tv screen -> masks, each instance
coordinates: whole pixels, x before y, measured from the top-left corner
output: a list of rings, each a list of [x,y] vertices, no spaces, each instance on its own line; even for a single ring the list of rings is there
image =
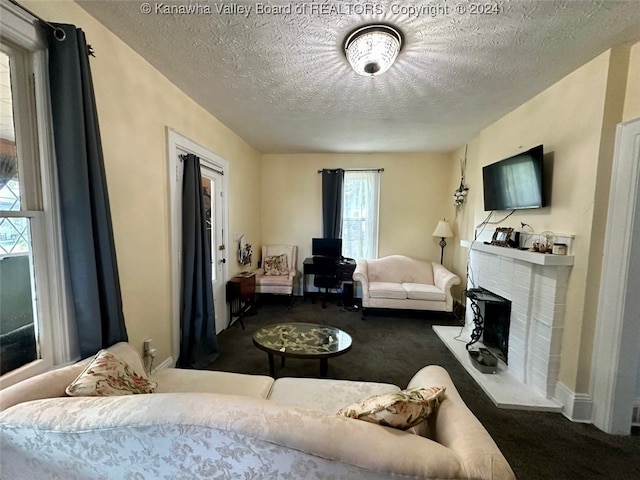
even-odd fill
[[[312,256],[321,256],[337,258],[341,257],[342,249],[342,239],[326,238],[312,238]]]
[[[539,145],[527,151],[483,167],[484,211],[540,208],[545,206],[543,187],[543,146]]]

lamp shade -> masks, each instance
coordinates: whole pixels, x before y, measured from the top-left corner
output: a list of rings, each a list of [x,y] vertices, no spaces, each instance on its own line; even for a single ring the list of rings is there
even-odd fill
[[[445,238],[450,238],[454,236],[450,225],[448,221],[442,220],[444,221],[439,221],[437,226],[432,235],[432,236],[436,237]]]

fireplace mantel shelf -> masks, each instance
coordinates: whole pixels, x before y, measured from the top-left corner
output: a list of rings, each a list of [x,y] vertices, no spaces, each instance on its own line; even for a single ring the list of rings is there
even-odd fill
[[[471,248],[474,250],[531,263],[544,266],[572,266],[574,262],[574,257],[570,255],[557,255],[534,252],[512,248],[489,245],[479,241],[473,242],[466,240],[461,240],[460,245],[465,248]]]

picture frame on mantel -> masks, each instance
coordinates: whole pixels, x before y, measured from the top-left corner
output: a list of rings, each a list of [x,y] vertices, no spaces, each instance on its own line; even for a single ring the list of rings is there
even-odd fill
[[[510,239],[514,229],[510,227],[500,227],[495,229],[492,239],[491,244],[497,246],[508,247]]]

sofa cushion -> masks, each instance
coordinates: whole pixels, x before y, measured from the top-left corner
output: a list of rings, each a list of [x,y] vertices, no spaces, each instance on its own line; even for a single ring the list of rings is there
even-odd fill
[[[373,260],[368,260],[368,278],[370,282],[384,282],[405,283],[403,282],[415,283],[434,284],[434,282],[432,262],[420,260],[401,255],[392,255]]]
[[[357,419],[399,429],[406,430],[425,421],[430,414],[438,408],[445,392],[445,387],[428,387],[405,390],[400,392],[370,397],[360,402],[349,405],[338,411],[338,415]]]
[[[289,271],[287,255],[285,254],[274,256],[267,256],[264,261],[264,267],[265,275],[269,276],[273,276],[288,275]]]
[[[356,402],[370,396],[400,392],[401,388],[392,384],[356,381],[309,378],[277,378],[268,400],[284,405],[322,411],[332,415],[346,404]]]
[[[369,296],[372,298],[382,298],[403,299],[407,299],[407,293],[400,283],[386,282],[371,282],[369,285]]]
[[[196,392],[241,395],[256,398],[267,398],[275,380],[270,376],[242,374],[218,371],[196,370],[173,368],[164,368],[151,377],[151,380],[156,381],[158,385],[155,393]]]
[[[80,374],[66,389],[66,393],[71,396],[108,396],[151,393],[157,388],[157,383],[149,380],[143,371],[136,370],[113,353],[102,349]]]
[[[407,298],[419,300],[442,301],[446,301],[446,294],[436,286],[427,284],[413,283],[403,283],[402,286],[407,292]]]

